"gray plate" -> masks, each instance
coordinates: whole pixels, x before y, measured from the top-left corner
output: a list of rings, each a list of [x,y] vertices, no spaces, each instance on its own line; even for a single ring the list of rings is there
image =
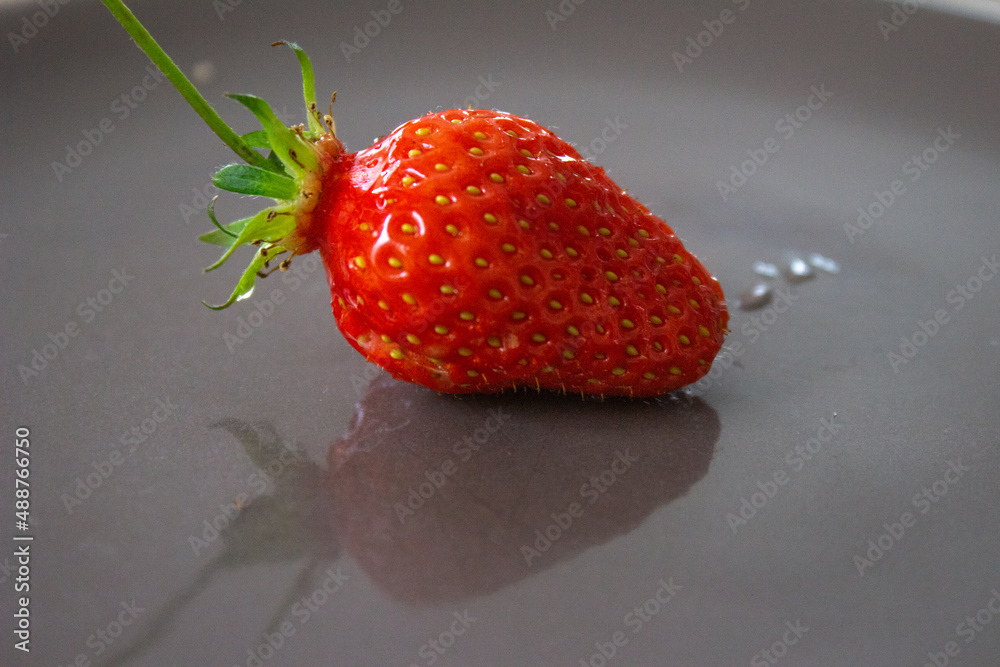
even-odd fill
[[[364,363],[336,332],[320,262],[301,262],[301,277],[265,283],[253,299],[220,314],[200,306],[229,292],[239,267],[202,276],[215,251],[196,243],[212,169],[233,159],[172,90],[147,73],[147,61],[98,3],[66,3],[33,34],[38,4],[5,7],[1,32],[32,35],[3,45],[3,352],[4,508],[12,506],[11,444],[16,426],[31,434],[30,576],[31,654],[15,651],[9,630],[17,573],[9,519],[3,529],[4,664],[122,663],[148,665],[602,665],[835,665],[995,664],[1000,651],[998,398],[1000,281],[996,276],[1000,182],[1000,30],[993,24],[920,6],[857,2],[719,2],[691,7],[552,2],[403,4],[289,3],[137,3],[136,12],[187,72],[204,60],[215,69],[203,91],[240,129],[253,130],[253,120],[222,92],[254,92],[302,122],[299,75],[291,53],[267,48],[276,38],[296,39],[314,58],[320,91],[338,90],[338,131],[353,150],[423,112],[473,103],[531,117],[587,150],[622,185],[666,220],[719,278],[730,300],[754,284],[753,261],[780,261],[787,251],[816,252],[839,261],[842,271],[793,285],[774,279],[784,298],[755,313],[734,311],[726,355],[693,399],[598,403],[553,396],[455,399],[389,381]],[[248,198],[225,196],[217,212],[232,220],[258,206]],[[36,374],[24,373],[36,353],[50,357]]]

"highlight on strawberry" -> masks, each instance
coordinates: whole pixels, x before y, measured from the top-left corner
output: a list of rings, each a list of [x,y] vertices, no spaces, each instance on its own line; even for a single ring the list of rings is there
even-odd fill
[[[654,396],[691,384],[707,373],[727,334],[728,313],[720,284],[682,244],[670,228],[566,142],[532,120],[495,110],[453,109],[407,121],[368,148],[349,154],[337,136],[332,114],[319,113],[311,61],[297,44],[281,41],[296,54],[302,75],[308,123],[286,128],[263,99],[250,95],[228,95],[251,111],[263,129],[240,135],[226,124],[120,0],[102,1],[217,135],[246,163],[223,166],[212,180],[222,190],[271,198],[275,203],[252,216],[222,225],[210,205],[207,214],[216,228],[199,239],[224,248],[221,258],[205,270],[217,269],[244,244],[257,248],[248,267],[220,310],[250,295],[257,280],[288,267],[295,256],[318,250],[326,266],[334,316],[342,334],[356,350],[396,378],[448,393],[489,393],[526,387],[584,394]]]

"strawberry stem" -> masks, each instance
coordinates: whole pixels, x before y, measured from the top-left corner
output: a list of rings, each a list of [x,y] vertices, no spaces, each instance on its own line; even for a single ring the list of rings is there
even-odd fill
[[[196,112],[228,147],[249,164],[263,169],[272,170],[273,166],[260,153],[255,150],[225,122],[121,0],[102,0],[105,6],[132,37],[138,46],[164,74]]]

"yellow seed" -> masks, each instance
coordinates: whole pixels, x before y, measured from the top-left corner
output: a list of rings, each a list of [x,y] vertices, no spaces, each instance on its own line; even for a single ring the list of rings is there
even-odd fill
[[[443,195],[437,195],[435,198],[435,202],[440,205],[444,206],[450,203],[450,199]]]
[[[578,225],[577,230],[579,233],[585,236],[589,236],[590,234],[589,230],[584,226],[582,225]]]
[[[571,359],[575,358],[575,356],[573,352],[569,350],[564,350],[562,356],[566,359]]]
[[[538,343],[545,342],[546,338],[543,334],[539,333],[535,333],[532,337],[533,341]]]
[[[415,178],[410,175],[405,175],[401,180],[403,186],[407,187],[411,185],[415,182]]]
[[[415,157],[421,154],[422,152],[421,150],[417,149],[411,149],[408,153],[408,157]]]
[[[358,295],[357,300],[358,305],[364,305],[364,301],[363,297],[359,296]]]
[[[663,319],[655,315],[651,315],[649,319],[651,323],[655,325],[659,325],[663,323]]]
[[[645,372],[643,375],[644,378],[650,380],[655,379],[656,377],[655,373],[649,372]]]
[[[466,192],[473,196],[478,196],[482,194],[481,189],[474,185],[466,186]]]
[[[609,306],[610,305],[614,307],[617,307],[621,305],[621,303],[619,299],[611,295],[608,299]]]
[[[618,281],[618,277],[614,272],[610,271],[606,271],[605,275],[606,275],[607,280],[614,282]]]
[[[628,244],[632,247],[637,247],[639,246],[639,242],[635,239],[629,236],[628,240]]]
[[[489,224],[497,224],[497,219],[495,215],[491,213],[485,213],[483,216],[485,222]]]
[[[554,222],[550,222],[549,221],[548,226],[552,231],[559,231],[560,228],[558,224]]]
[[[416,130],[416,134],[421,136],[425,136],[429,134],[430,134],[430,128],[424,127],[423,127]]]
[[[501,342],[499,338],[495,336],[492,336],[487,339],[487,343],[493,347],[501,347]]]
[[[621,325],[623,328],[630,329],[634,327],[634,323],[631,320],[627,319],[622,319],[621,321]]]
[[[527,166],[523,165],[519,165],[515,168],[522,174],[526,175],[531,173],[530,169]]]
[[[344,299],[342,297],[338,297],[338,303],[341,308],[345,308],[346,307],[346,303]]]
[[[381,340],[385,343],[389,343],[393,341],[392,340],[387,334],[383,334],[380,336]]]
[[[653,346],[657,351],[661,351],[664,349],[663,348],[662,344],[658,341],[654,341]]]
[[[699,303],[695,300],[693,299],[689,299],[689,304],[695,309],[699,309],[700,307]]]
[[[444,172],[449,171],[449,166],[443,163],[439,163],[435,164],[435,170],[440,172]]]
[[[469,311],[462,311],[459,316],[462,320],[469,321],[473,320],[475,317],[473,313]]]
[[[563,174],[559,173],[556,173],[556,178],[562,183],[566,183],[566,178]]]
[[[369,231],[370,227],[368,223],[361,223],[358,228],[362,231]]]
[[[448,333],[449,332],[448,328],[442,325],[436,325],[434,328],[435,333],[439,334],[440,335],[444,335]]]
[[[511,318],[515,320],[525,319],[526,315],[524,312],[518,311],[516,311],[512,313]]]
[[[410,235],[415,234],[415,226],[409,223],[403,223],[401,226],[401,231],[406,234]]]
[[[551,259],[553,258],[553,254],[548,249],[542,248],[539,253],[543,259]]]
[[[581,302],[585,303],[586,304],[592,304],[594,301],[592,297],[587,293],[582,293],[580,297]]]
[[[448,285],[443,285],[440,287],[440,291],[442,294],[449,295],[454,294],[456,291],[452,286]]]
[[[390,257],[388,260],[388,264],[393,268],[400,268],[402,265],[402,261],[395,257]]]
[[[477,131],[472,135],[476,138],[482,140],[487,138],[487,135],[480,131]]]
[[[707,365],[707,362],[703,359],[699,359],[698,361],[699,365],[703,365],[701,366]]]
[[[506,130],[505,132],[509,135],[515,138],[517,138],[518,135],[512,130]]]
[[[444,259],[440,256],[436,254],[432,254],[428,257],[428,261],[432,264],[439,265],[444,264]]]
[[[566,205],[572,208],[576,207],[577,205],[576,201],[570,198],[566,198],[565,201]]]
[[[491,173],[490,178],[493,182],[498,183],[503,183],[504,179],[500,174],[496,173]]]
[[[602,353],[598,353],[594,355],[594,359],[597,360],[602,360],[606,359],[606,355]]]
[[[638,351],[634,346],[630,345],[629,345],[627,346],[626,347],[626,353],[630,356],[636,356],[638,355]]]
[[[679,337],[679,341],[682,345],[686,345],[685,346],[690,344],[690,342],[689,338],[685,335],[680,335]]]
[[[699,329],[699,334],[703,337],[708,337],[710,336],[710,332],[708,328],[700,324]]]
[[[420,344],[420,342],[419,338],[415,335],[411,333],[406,335],[406,338],[408,342],[414,345],[416,345]]]
[[[580,332],[578,328],[572,325],[567,326],[567,331],[571,336],[576,336],[580,335]]]
[[[406,303],[410,305],[415,305],[416,301],[415,297],[411,294],[407,293],[403,293],[401,299]]]
[[[366,269],[366,262],[363,256],[358,256],[354,258],[354,264],[360,269]]]
[[[699,278],[695,276],[692,277],[692,282],[696,285],[701,285],[701,282]]]
[[[617,257],[624,259],[628,257],[628,253],[625,250],[621,249],[617,249],[615,253],[619,256]]]
[[[476,258],[474,263],[478,266],[483,268],[488,267],[488,261],[483,258]]]
[[[681,369],[675,366],[672,366],[669,370],[670,374],[678,375],[682,373]]]
[[[518,222],[519,226],[524,229],[529,229],[531,224],[526,221],[527,220],[519,219]]]
[[[554,370],[554,366],[546,366],[540,370],[540,372],[545,373],[551,372]]]
[[[452,224],[447,224],[445,229],[450,235],[455,236],[459,236],[459,230],[456,226]]]
[[[603,334],[605,330],[603,326],[599,324],[595,326],[596,331],[601,334]]]
[[[550,300],[549,305],[550,309],[558,310],[562,309],[562,307],[561,303],[556,300]]]
[[[475,377],[479,375],[478,371],[473,370],[469,369],[471,370],[467,370],[467,375],[471,377]]]
[[[384,310],[389,310],[390,308],[389,304],[385,301],[383,300],[379,300],[378,302],[378,306]]]
[[[666,288],[661,284],[658,283],[655,285],[655,289],[658,293],[662,294],[666,294]]]
[[[638,231],[638,235],[644,238],[649,238],[650,236],[649,232],[647,230],[643,229],[639,229]]]
[[[510,253],[512,253],[516,251],[516,247],[512,244],[508,243],[505,243],[501,245],[501,249],[505,252]]]
[[[404,358],[404,353],[399,348],[395,348],[390,351],[390,355],[393,359],[400,360]]]
[[[551,203],[551,201],[546,195],[542,194],[536,194],[536,200],[543,205],[547,205]]]
[[[571,247],[567,247],[566,246],[565,251],[568,256],[573,257],[573,258],[578,257],[579,253],[573,248]]]
[[[522,283],[528,286],[531,286],[535,284],[532,278],[525,274],[520,276],[520,279]]]
[[[604,227],[600,227],[598,230],[598,233],[603,236],[608,236],[612,233],[611,232],[608,228]]]
[[[471,356],[472,352],[470,349],[466,348],[462,347],[464,348],[459,348],[457,351],[459,355],[464,356]]]
[[[625,374],[626,370],[625,368],[621,367],[617,367],[612,370],[612,374],[618,376]]]
[[[471,154],[477,156],[481,156],[485,153],[484,152],[483,150],[477,147],[474,147],[469,150],[470,155]]]
[[[683,258],[678,254],[674,254],[673,257],[676,263],[683,263]]]
[[[491,298],[498,299],[502,298],[502,294],[499,290],[495,288],[491,288],[488,292],[488,293]]]
[[[669,313],[676,315],[681,313],[680,309],[675,306],[671,304],[667,308]]]
[[[451,123],[455,123],[457,124],[463,122],[463,119],[452,119]]]
[[[520,151],[523,156],[528,157],[532,157],[532,153],[527,149],[523,147]]]
[[[599,380],[594,378],[588,378],[587,382],[589,383],[598,384],[602,381]]]

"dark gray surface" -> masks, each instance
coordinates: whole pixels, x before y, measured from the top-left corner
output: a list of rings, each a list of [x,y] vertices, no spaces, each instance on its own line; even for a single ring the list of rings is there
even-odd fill
[[[420,648],[466,610],[475,620],[436,663],[460,665],[579,664],[620,629],[627,640],[609,665],[750,665],[796,621],[808,629],[780,660],[781,665],[920,665],[955,641],[954,665],[995,665],[1000,654],[1000,615],[970,635],[967,623],[1000,589],[997,521],[1000,278],[988,281],[959,311],[948,295],[1000,251],[999,28],[920,8],[884,40],[877,22],[891,19],[892,5],[869,3],[720,2],[693,7],[584,3],[553,30],[545,14],[558,3],[410,3],[348,64],[339,45],[386,5],[244,1],[220,20],[210,2],[136,3],[135,10],[184,69],[210,59],[217,73],[203,91],[239,129],[253,129],[250,116],[220,97],[227,90],[256,93],[303,121],[298,72],[291,54],[266,46],[277,38],[296,39],[314,58],[320,91],[337,90],[338,132],[353,151],[422,112],[466,104],[484,78],[500,84],[480,104],[531,117],[584,147],[615,117],[627,127],[594,160],[670,224],[721,281],[729,300],[754,283],[753,260],[779,260],[787,249],[818,252],[842,262],[842,273],[795,285],[793,306],[760,328],[735,308],[727,347],[743,353],[696,401],[592,404],[552,397],[453,399],[378,379],[336,331],[322,269],[296,285],[273,279],[257,296],[280,288],[284,301],[232,353],[224,340],[253,309],[252,301],[218,314],[200,305],[228,293],[238,267],[204,277],[215,251],[194,242],[208,221],[182,212],[230,155],[167,85],[157,86],[123,119],[111,105],[143,80],[148,62],[97,2],[66,4],[24,45],[3,44],[2,146],[3,426],[7,453],[17,425],[32,431],[32,653],[16,653],[8,630],[15,575],[2,572],[5,664],[69,664],[80,654],[95,659],[93,635],[117,619],[125,602],[144,609],[104,655],[143,665],[242,665],[285,603],[319,591],[331,570],[345,580],[306,621],[291,607],[284,618],[295,629],[265,665],[428,665]],[[637,461],[530,567],[520,548],[626,447]],[[400,524],[392,508],[449,458],[457,470],[423,508]],[[715,184],[772,136],[780,149],[725,203]],[[681,73],[670,57],[726,7],[736,19]],[[898,178],[905,188],[882,218],[851,243],[843,227]],[[51,166],[107,116],[114,130],[60,183]],[[949,319],[896,373],[887,357],[940,308]],[[71,321],[80,330],[39,375],[22,380],[18,368]],[[903,166],[949,127],[961,137],[914,183]],[[914,520],[861,577],[854,560],[906,511]],[[497,408],[510,416],[476,456],[463,462],[451,445],[475,434]],[[787,481],[746,524],[732,529],[726,517],[776,475]],[[833,95],[789,138],[775,124],[808,100],[812,86],[825,86]],[[672,579],[681,588],[638,633],[626,615]],[[86,476],[119,454],[122,463],[70,514],[63,499]],[[77,306],[107,287],[116,269],[135,277],[92,321]],[[134,451],[121,437],[153,416],[158,398],[178,406]],[[280,441],[295,442],[303,458],[263,487],[260,469],[281,452]],[[817,434],[825,418],[841,427],[802,468],[787,456]],[[238,499],[234,524],[196,554],[191,541]],[[229,195],[217,206],[221,216],[234,219],[257,205]],[[0,13],[5,36],[36,7],[20,5]],[[12,504],[11,452],[4,455],[0,507]],[[917,494],[935,485],[947,493],[923,513]],[[14,564],[5,517],[0,563]],[[968,467],[957,480],[948,462]]]

